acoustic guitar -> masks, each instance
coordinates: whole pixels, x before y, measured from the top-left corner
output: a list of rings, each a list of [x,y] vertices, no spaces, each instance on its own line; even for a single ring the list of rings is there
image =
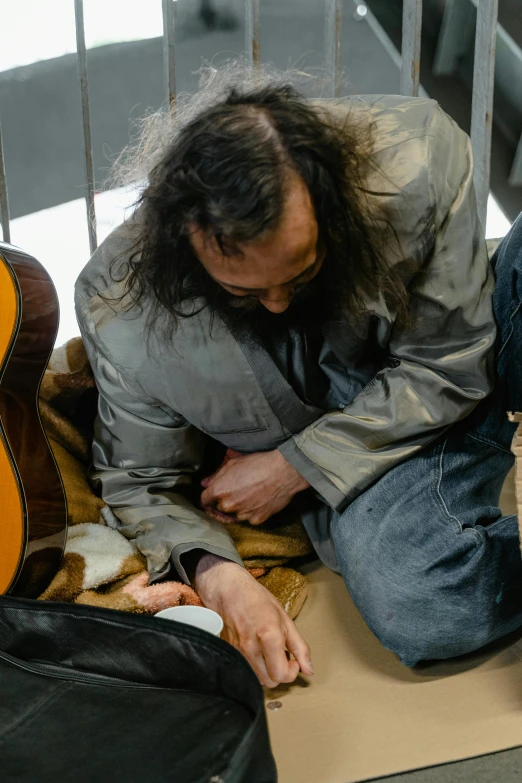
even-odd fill
[[[55,342],[59,319],[58,301],[52,281],[39,262],[19,249],[0,241],[0,593],[35,598],[45,589],[58,569],[65,542],[67,519],[66,499],[60,475],[40,420],[38,405],[39,386]]]

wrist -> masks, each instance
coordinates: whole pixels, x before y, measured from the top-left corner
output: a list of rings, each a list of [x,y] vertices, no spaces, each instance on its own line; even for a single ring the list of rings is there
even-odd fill
[[[247,573],[245,568],[232,560],[201,550],[197,550],[202,553],[195,562],[193,572],[193,576],[191,581],[196,591],[200,596],[204,592],[208,585],[212,584],[212,592],[215,592],[216,579],[223,583],[230,579],[230,575],[234,575],[240,571]]]
[[[293,496],[294,495],[309,488],[310,484],[285,458],[281,451],[277,450],[273,453],[277,455],[277,458],[280,468],[284,475],[286,480],[286,485]]]

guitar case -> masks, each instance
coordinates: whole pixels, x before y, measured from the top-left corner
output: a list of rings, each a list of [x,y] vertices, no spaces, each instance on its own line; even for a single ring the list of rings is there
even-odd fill
[[[0,602],[0,777],[3,783],[54,783],[72,780],[78,783],[149,783],[156,780],[177,783],[275,783],[278,777],[270,747],[261,685],[245,658],[226,642],[201,630],[180,623],[144,615],[135,615],[87,606],[45,602],[2,596]]]

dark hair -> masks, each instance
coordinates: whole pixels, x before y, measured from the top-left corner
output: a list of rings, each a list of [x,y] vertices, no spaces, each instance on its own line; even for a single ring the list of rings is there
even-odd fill
[[[355,323],[365,310],[365,295],[381,291],[402,322],[407,319],[407,292],[399,268],[389,267],[384,257],[382,232],[365,206],[365,176],[371,149],[371,129],[352,125],[348,119],[338,123],[327,110],[306,100],[291,85],[272,85],[246,90],[232,87],[222,101],[202,111],[181,128],[149,175],[148,184],[137,202],[139,235],[123,275],[126,300],[139,305],[150,296],[149,320],[152,325],[166,309],[172,329],[179,318],[192,316],[199,310],[181,305],[201,295],[208,275],[194,253],[188,239],[187,227],[191,222],[213,233],[225,254],[231,244],[251,241],[276,228],[282,213],[289,173],[298,173],[309,190],[319,228],[319,244],[325,250],[331,272],[333,302]]]

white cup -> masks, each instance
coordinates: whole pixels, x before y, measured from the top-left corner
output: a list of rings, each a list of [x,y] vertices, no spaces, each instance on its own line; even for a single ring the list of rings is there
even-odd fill
[[[204,607],[196,606],[178,606],[165,609],[153,615],[168,620],[172,620],[196,627],[215,635],[219,637],[224,626],[221,616],[212,610]]]

